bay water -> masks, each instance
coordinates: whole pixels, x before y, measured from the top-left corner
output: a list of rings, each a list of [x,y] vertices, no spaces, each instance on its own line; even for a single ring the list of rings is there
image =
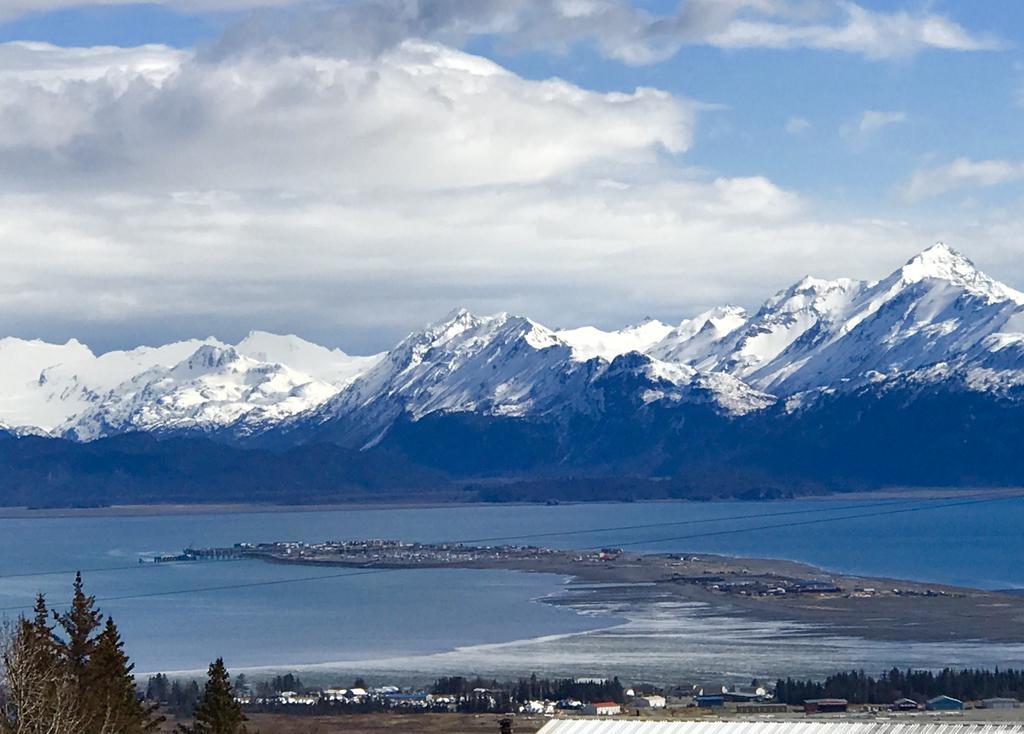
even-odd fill
[[[557,505],[482,505],[415,508],[342,508],[325,510],[12,518],[0,518],[0,609],[14,617],[41,591],[56,605],[68,598],[74,570],[82,569],[88,589],[118,622],[138,671],[200,671],[214,656],[224,656],[232,669],[271,672],[298,670],[328,681],[359,673],[378,680],[419,681],[441,674],[617,674],[666,681],[688,676],[817,675],[852,666],[880,670],[891,665],[1024,665],[1024,648],[977,643],[909,645],[836,637],[823,628],[737,619],[700,605],[668,603],[638,607],[542,603],[562,592],[566,579],[557,576],[498,571],[454,570],[400,570],[366,576],[252,561],[140,564],[138,560],[195,547],[262,541],[385,538],[427,542],[530,543],[562,548],[624,546],[633,551],[713,553],[803,561],[835,571],[997,589],[1024,588],[1024,499],[895,500],[813,500],[760,503],[624,503]]]

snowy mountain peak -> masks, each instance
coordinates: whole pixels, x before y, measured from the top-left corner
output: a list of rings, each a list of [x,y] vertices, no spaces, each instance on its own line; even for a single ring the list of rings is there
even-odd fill
[[[574,360],[582,361],[599,358],[610,361],[623,354],[630,352],[645,352],[663,339],[672,331],[672,327],[652,318],[648,318],[638,324],[615,331],[606,331],[590,326],[554,332],[557,337],[571,346]]]
[[[962,254],[942,242],[938,242],[913,257],[895,273],[902,284],[912,284],[931,279],[944,281],[967,290],[973,294],[997,301],[1013,301],[1024,306],[1024,294],[1005,285],[978,270],[972,261]]]
[[[136,375],[116,387],[94,406],[71,418],[60,429],[61,435],[79,440],[89,440],[114,433],[136,430],[153,432],[186,431],[214,432],[231,427],[236,435],[245,435],[278,423],[294,415],[317,407],[337,392],[337,388],[281,364],[258,361],[239,354],[234,347],[216,344],[203,344],[194,353],[170,368],[157,366]]]
[[[684,321],[668,331],[663,338],[647,350],[649,354],[663,361],[688,363],[706,355],[723,339],[747,322],[747,314],[744,308],[728,305],[713,308]]]
[[[748,316],[747,312],[744,308],[733,305],[725,305],[710,309],[699,314],[691,319],[684,320],[672,331],[679,335],[685,334],[693,336],[712,329],[720,338],[730,333],[744,323]]]
[[[431,324],[422,331],[410,335],[409,339],[418,343],[435,345],[443,343],[471,329],[477,328],[483,323],[483,319],[477,316],[468,310],[460,307],[452,311],[439,321]]]
[[[202,372],[222,368],[231,363],[239,360],[240,356],[234,347],[209,344],[205,344],[197,349],[195,353],[175,367],[176,370],[192,372]]]
[[[705,403],[732,416],[762,409],[780,398],[860,389],[899,379],[922,386],[954,381],[970,390],[993,392],[1024,388],[1024,295],[981,273],[966,257],[940,242],[924,250],[883,279],[871,282],[806,277],[773,295],[751,316],[738,306],[719,306],[672,326],[651,318],[615,331],[590,326],[554,331],[523,316],[504,312],[482,317],[462,307],[407,337],[386,354],[357,357],[289,335],[252,331],[235,346],[210,338],[96,354],[75,339],[59,345],[13,338],[0,339],[0,423],[22,433],[30,426],[85,440],[126,430],[226,432],[235,437],[273,429],[323,431],[361,446],[380,440],[398,420],[417,420],[434,412],[516,417],[558,415],[575,409],[595,416],[610,405]]]
[[[382,354],[367,356],[352,356],[339,349],[330,349],[308,341],[295,335],[279,335],[263,331],[251,331],[235,348],[241,354],[259,361],[283,364],[320,380],[342,387],[373,366],[380,360]]]
[[[792,312],[808,308],[823,312],[830,311],[836,300],[842,300],[849,294],[863,288],[865,284],[861,281],[847,278],[828,280],[805,275],[803,279],[776,294],[766,302],[761,312],[776,310]]]

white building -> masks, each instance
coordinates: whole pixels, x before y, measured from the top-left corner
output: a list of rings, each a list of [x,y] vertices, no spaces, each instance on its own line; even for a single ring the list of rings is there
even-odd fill
[[[1015,698],[1002,698],[998,697],[996,698],[990,698],[982,700],[982,706],[987,709],[1012,709],[1017,707],[1019,703]]]
[[[292,705],[314,705],[320,701],[319,695],[311,694],[303,694],[292,691],[283,691],[278,694],[278,701],[283,704]]]
[[[665,697],[659,695],[637,696],[633,701],[633,706],[639,709],[643,708],[648,709],[658,709],[665,708],[667,704]]]

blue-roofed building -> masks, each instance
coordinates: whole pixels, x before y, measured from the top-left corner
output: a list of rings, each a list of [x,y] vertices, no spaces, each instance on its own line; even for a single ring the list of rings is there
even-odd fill
[[[714,694],[710,695],[699,695],[693,698],[695,704],[700,708],[705,708],[720,707],[724,705],[724,696],[720,694]]]
[[[931,711],[959,711],[963,710],[963,702],[957,699],[945,695],[941,695],[931,699],[926,702],[926,710]]]

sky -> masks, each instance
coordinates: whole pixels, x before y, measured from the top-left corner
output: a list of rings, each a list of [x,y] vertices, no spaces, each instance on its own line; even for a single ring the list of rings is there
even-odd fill
[[[63,0],[4,0],[0,5],[0,334],[62,342],[74,336],[98,351],[212,335],[234,342],[253,328],[295,334],[354,353],[374,353],[461,305],[481,313],[518,312],[554,328],[589,324],[612,329],[653,316],[672,324],[711,306],[732,303],[751,308],[803,276],[881,278],[933,241],[944,240],[1002,282],[1024,289],[1024,5],[1017,0],[857,0],[170,0],[149,4]]]

